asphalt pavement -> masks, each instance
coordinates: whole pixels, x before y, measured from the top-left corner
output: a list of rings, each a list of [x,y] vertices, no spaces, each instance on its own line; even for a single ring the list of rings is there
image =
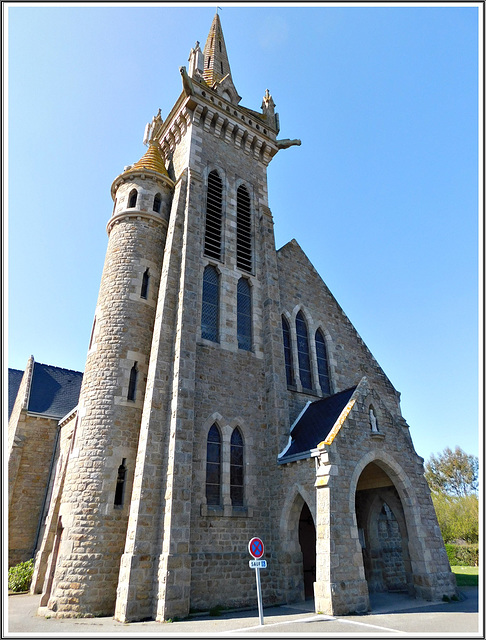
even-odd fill
[[[461,600],[452,602],[430,602],[414,599],[402,594],[374,594],[371,599],[372,612],[364,615],[346,616],[331,616],[315,613],[312,600],[292,605],[264,608],[264,624],[260,626],[257,608],[251,610],[226,612],[219,616],[199,614],[180,621],[160,623],[152,621],[123,624],[110,617],[62,619],[37,615],[40,595],[18,594],[8,596],[8,615],[3,617],[3,637],[63,637],[94,637],[98,638],[119,636],[132,637],[212,637],[222,636],[243,637],[255,637],[263,634],[275,637],[393,637],[399,635],[413,637],[475,637],[484,638],[482,606],[478,609],[478,587],[462,587]]]

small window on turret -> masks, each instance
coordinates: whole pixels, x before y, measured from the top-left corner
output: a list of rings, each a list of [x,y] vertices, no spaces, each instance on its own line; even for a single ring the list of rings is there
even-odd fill
[[[123,505],[125,489],[126,473],[126,458],[122,458],[122,463],[118,469],[117,479],[115,492],[114,505],[116,507],[122,507]]]
[[[142,277],[142,281],[141,292],[140,294],[141,298],[147,299],[148,295],[149,279],[150,279],[149,268],[147,268],[144,273]]]
[[[161,197],[160,193],[157,193],[154,197],[153,207],[153,211],[159,213],[160,213],[161,205]]]
[[[137,199],[138,193],[136,189],[134,189],[130,192],[129,197],[128,204],[128,208],[135,208],[137,201]]]
[[[130,372],[129,385],[128,387],[127,400],[131,401],[135,401],[136,397],[136,390],[138,373],[137,362],[135,362]]]
[[[209,56],[208,61],[208,68],[207,66],[208,70],[211,65],[211,56]]]
[[[220,40],[218,41],[219,43],[219,51],[222,52],[222,45]]]

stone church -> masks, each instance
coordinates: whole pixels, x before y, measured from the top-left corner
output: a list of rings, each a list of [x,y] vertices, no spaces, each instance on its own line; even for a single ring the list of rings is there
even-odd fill
[[[456,589],[419,457],[400,409],[400,397],[295,239],[275,249],[272,213],[267,198],[267,166],[276,153],[301,141],[278,138],[279,120],[271,94],[266,90],[260,111],[244,107],[233,81],[220,20],[216,13],[203,50],[197,41],[181,74],[182,91],[165,120],[159,112],[144,130],[145,155],[115,178],[111,190],[114,206],[107,225],[108,245],[84,374],[39,364],[31,358],[24,373],[16,371],[9,431],[9,548],[11,563],[36,557],[32,592],[40,594],[40,606],[59,617],[113,615],[118,621],[165,620],[216,607],[256,606],[255,572],[249,566],[248,540],[258,535],[264,542],[268,567],[260,572],[264,606],[314,598],[316,611],[337,615],[370,610],[370,592],[395,591],[430,600],[454,595]]]

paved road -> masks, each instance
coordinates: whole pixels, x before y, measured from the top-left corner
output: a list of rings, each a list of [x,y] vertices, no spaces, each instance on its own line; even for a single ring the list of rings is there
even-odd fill
[[[411,599],[401,595],[390,596],[381,595],[374,598],[372,613],[366,615],[337,617],[314,614],[312,600],[301,604],[264,608],[264,626],[259,626],[258,610],[227,613],[218,617],[200,616],[181,621],[169,623],[145,622],[125,624],[117,622],[110,618],[60,619],[42,617],[37,615],[39,595],[12,595],[8,597],[8,628],[4,619],[4,637],[38,637],[42,635],[49,637],[82,637],[87,635],[97,637],[120,635],[135,637],[152,635],[173,637],[178,636],[209,637],[214,638],[218,636],[255,637],[264,634],[293,637],[300,635],[326,637],[371,635],[375,637],[391,637],[399,635],[424,636],[433,634],[437,637],[484,637],[482,628],[477,627],[482,624],[483,616],[478,614],[478,588],[466,587],[461,589],[465,599],[459,602],[428,603]]]

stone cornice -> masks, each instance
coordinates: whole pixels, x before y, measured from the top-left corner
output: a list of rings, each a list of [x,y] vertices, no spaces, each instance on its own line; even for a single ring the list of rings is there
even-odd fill
[[[265,122],[264,116],[241,106],[230,103],[211,89],[197,82],[193,82],[194,88],[192,95],[181,95],[165,122],[159,138],[162,152],[168,165],[173,152],[190,125],[201,127],[207,132],[211,132],[236,148],[242,150],[247,154],[252,155],[266,165],[270,162],[271,158],[278,152],[279,148],[275,141],[276,131]]]
[[[167,185],[170,189],[174,189],[174,182],[168,177],[156,171],[144,168],[140,169],[134,169],[125,171],[114,179],[111,188],[111,196],[114,201],[116,192],[120,185],[129,181],[133,177],[137,177],[143,179],[149,177],[163,184]]]
[[[167,226],[167,221],[162,218],[154,213],[135,209],[131,209],[129,210],[125,210],[119,213],[114,216],[108,221],[106,229],[108,235],[109,235],[114,225],[119,223],[124,220],[132,218],[137,219],[151,220],[163,226]]]

